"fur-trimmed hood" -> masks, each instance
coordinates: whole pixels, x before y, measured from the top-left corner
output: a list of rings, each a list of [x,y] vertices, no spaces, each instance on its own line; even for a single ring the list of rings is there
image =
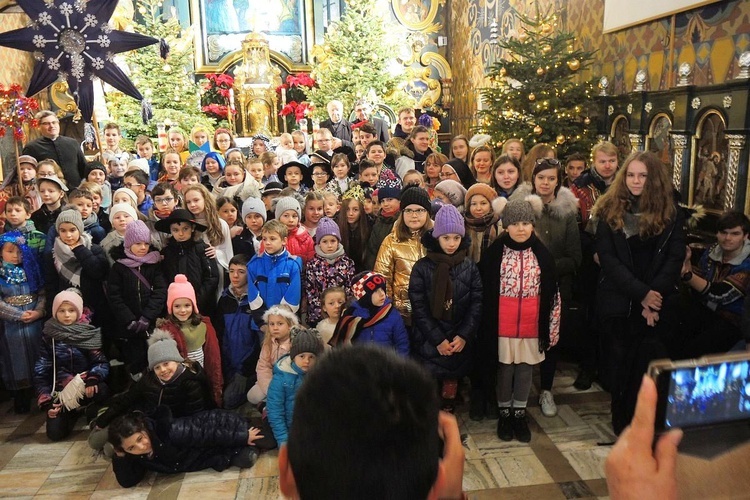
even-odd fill
[[[516,197],[522,199],[532,194],[531,184],[523,182],[518,185],[508,199],[500,195],[492,201],[493,210],[500,218],[509,199],[516,199]]]
[[[574,217],[578,210],[579,201],[569,188],[564,187],[560,187],[559,191],[551,203],[547,204],[545,207],[553,218],[561,220],[572,214]]]

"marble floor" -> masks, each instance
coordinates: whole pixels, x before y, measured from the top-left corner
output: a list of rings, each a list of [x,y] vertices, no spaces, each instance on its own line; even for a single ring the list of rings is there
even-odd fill
[[[609,424],[609,395],[595,385],[587,392],[578,392],[572,386],[576,371],[564,364],[558,372],[553,389],[560,413],[554,418],[544,417],[536,403],[538,399],[534,393],[530,399],[531,444],[501,442],[495,435],[495,421],[474,422],[469,419],[466,407],[459,407],[457,411],[466,453],[464,488],[472,499],[543,499],[606,498],[608,493],[604,476],[603,463],[611,447],[606,445],[615,439]],[[86,442],[87,435],[82,418],[72,436],[65,442],[49,443],[45,437],[43,415],[37,411],[21,417],[7,411],[12,403],[1,403],[0,408],[0,497],[25,498],[118,499],[157,498],[161,500],[200,498],[207,494],[214,500],[228,498],[281,499],[278,487],[276,452],[263,454],[254,468],[243,470],[231,468],[221,473],[209,471],[168,476],[152,474],[135,488],[126,490],[118,487],[107,458],[93,454]]]

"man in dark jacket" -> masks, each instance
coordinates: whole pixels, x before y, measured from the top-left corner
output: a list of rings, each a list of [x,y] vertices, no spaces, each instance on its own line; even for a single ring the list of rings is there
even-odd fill
[[[21,154],[33,156],[37,161],[48,159],[55,160],[62,170],[64,178],[69,186],[78,186],[84,174],[86,161],[79,143],[74,139],[60,135],[60,123],[55,113],[49,110],[39,111],[35,117],[39,124],[38,129],[42,136],[26,145]]]
[[[369,121],[375,128],[376,132],[376,140],[380,140],[381,142],[386,143],[390,140],[390,135],[387,124],[381,119],[371,115],[372,111],[372,105],[367,101],[361,98],[355,105],[355,114],[357,118],[353,123],[356,124],[362,122]]]
[[[398,110],[398,122],[394,131],[394,137],[402,138],[404,140],[408,138],[414,126],[416,125],[417,121],[414,108],[409,107]]]

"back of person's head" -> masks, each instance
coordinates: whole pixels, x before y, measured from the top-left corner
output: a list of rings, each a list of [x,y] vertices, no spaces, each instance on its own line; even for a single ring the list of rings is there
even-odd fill
[[[745,236],[750,233],[750,219],[743,213],[739,211],[729,211],[722,214],[717,221],[717,232],[730,230],[739,226]]]
[[[426,499],[437,477],[439,454],[437,391],[433,379],[421,366],[386,349],[369,346],[355,346],[332,351],[322,358],[308,374],[296,397],[293,420],[287,445],[288,458],[300,498]]]

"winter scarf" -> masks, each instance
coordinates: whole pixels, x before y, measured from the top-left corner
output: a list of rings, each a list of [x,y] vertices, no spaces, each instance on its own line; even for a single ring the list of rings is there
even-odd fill
[[[59,236],[55,238],[53,250],[53,262],[58,273],[75,287],[80,289],[81,281],[81,274],[82,266],[75,256],[72,249],[67,245],[63,243]],[[90,235],[86,233],[80,233],[80,241],[83,246],[89,249],[91,248],[92,240]]]
[[[373,327],[384,320],[388,315],[394,305],[389,302],[380,308],[369,318],[365,318],[354,316],[352,307],[348,308],[342,315],[336,326],[332,337],[329,343],[332,347],[348,345],[354,343],[363,330],[367,328]]]
[[[325,259],[329,264],[333,264],[338,258],[345,254],[344,250],[343,245],[339,243],[337,250],[331,253],[324,253],[321,249],[319,244],[314,246],[315,251],[317,255]]]
[[[137,268],[144,264],[156,264],[162,260],[162,255],[157,251],[148,252],[145,256],[139,257],[132,253],[129,248],[124,248],[126,258],[118,259],[118,262],[129,268]]]
[[[89,324],[80,322],[67,326],[63,325],[57,320],[53,318],[46,322],[43,328],[44,335],[57,341],[62,342],[81,349],[100,349],[102,346],[101,332],[100,328]]]
[[[83,221],[84,223],[84,228],[88,228],[94,225],[94,224],[98,224],[99,220],[96,213],[93,213]]]
[[[465,260],[466,256],[466,249],[456,251],[453,255],[448,255],[442,252],[430,251],[426,252],[426,257],[437,265],[433,279],[432,297],[431,306],[431,313],[434,318],[449,321],[452,319],[452,310],[453,288],[450,278],[450,270]]]
[[[529,239],[522,243],[515,242],[506,231],[500,238],[502,245],[512,250],[521,251],[530,248],[537,259],[540,270],[540,283],[539,322],[538,332],[539,348],[540,352],[544,352],[549,348],[550,342],[550,316],[557,291],[557,283],[554,259],[539,238],[533,232]]]

